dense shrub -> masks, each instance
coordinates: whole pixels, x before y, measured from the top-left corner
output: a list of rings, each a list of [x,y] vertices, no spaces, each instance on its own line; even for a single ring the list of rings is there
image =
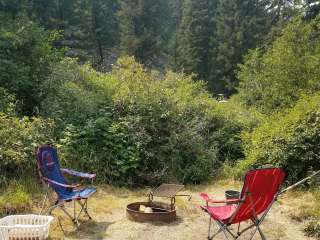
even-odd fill
[[[3,112],[9,114],[14,114],[15,110],[15,101],[14,96],[10,94],[4,89],[0,87],[0,112]]]
[[[52,43],[58,36],[58,34],[54,32],[52,33],[45,30],[37,24],[23,17],[20,17],[16,19],[9,18],[2,22],[0,29],[0,86],[4,88],[16,96],[19,103],[19,109],[22,115],[24,114],[30,116],[33,114],[38,112],[37,108],[39,107],[44,92],[43,87],[46,78],[50,71],[50,66],[59,59],[60,53],[53,47]]]
[[[20,119],[16,117],[5,115],[4,113],[0,113],[0,173],[1,171],[0,180],[0,185],[6,184],[10,179],[19,178],[24,175],[32,176],[37,170],[35,156],[35,148],[40,144],[50,142],[50,128],[52,127],[50,121],[45,121],[39,118],[28,119],[27,117]]]
[[[299,98],[301,94],[308,92],[314,92],[320,90],[320,16],[310,21],[306,21],[299,19],[293,21],[284,28],[280,37],[275,40],[269,48],[263,49],[252,50],[245,59],[245,63],[241,65],[238,74],[239,82],[239,94],[237,97],[247,105],[256,107],[261,111],[267,113],[286,107],[291,107]]]
[[[231,166],[233,166],[236,161],[244,157],[243,144],[241,137],[241,132],[250,131],[255,127],[262,123],[265,115],[259,113],[256,109],[252,108],[249,109],[241,103],[235,98],[231,98],[228,102],[224,102],[221,104],[217,105],[215,110],[211,113],[217,115],[221,119],[223,119],[224,125],[216,132],[218,133],[216,139],[218,141],[220,156],[221,154],[221,161],[222,161]]]
[[[320,93],[313,96],[305,96],[292,108],[282,113],[274,114],[264,123],[258,127],[251,133],[244,134],[243,138],[246,143],[245,151],[246,155],[246,159],[239,162],[236,168],[239,175],[242,175],[244,171],[253,166],[257,166],[267,164],[284,167],[291,181],[304,177],[311,168],[316,169],[320,169],[320,160],[319,156],[320,146]]]
[[[79,66],[69,61],[63,63],[54,70],[50,82],[58,82],[68,76],[68,80],[56,85],[49,93],[43,107],[43,114],[54,119],[58,127],[56,132],[60,138],[62,158],[69,164],[84,170],[97,172],[101,181],[124,184],[153,184],[167,179],[195,183],[206,179],[215,172],[226,158],[233,161],[242,155],[241,141],[238,137],[232,138],[241,131],[243,124],[223,115],[224,111],[215,100],[210,97],[202,82],[194,82],[191,78],[184,75],[169,72],[164,75],[153,71],[148,71],[131,58],[124,58],[119,60],[111,73],[98,73],[88,66]]]

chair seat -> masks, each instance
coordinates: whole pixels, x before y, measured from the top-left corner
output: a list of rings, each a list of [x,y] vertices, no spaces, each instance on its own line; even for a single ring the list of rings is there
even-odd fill
[[[219,206],[215,206],[203,207],[211,216],[213,219],[225,222],[230,219],[230,218],[232,215],[236,210],[238,205],[236,204],[230,204],[232,205]]]
[[[70,192],[70,193],[65,194],[59,198],[66,201],[68,200],[79,199],[86,199],[88,198],[97,191],[96,188],[93,188],[89,187],[87,188],[79,189],[71,191]]]

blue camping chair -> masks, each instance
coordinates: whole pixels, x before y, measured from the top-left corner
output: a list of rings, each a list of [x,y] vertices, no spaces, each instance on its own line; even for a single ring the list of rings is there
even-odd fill
[[[49,207],[45,213],[50,215],[55,208],[59,208],[72,220],[75,225],[79,225],[79,216],[83,213],[90,219],[92,219],[88,212],[88,200],[96,191],[96,189],[92,187],[83,188],[79,188],[80,184],[74,185],[70,184],[65,180],[64,174],[67,174],[91,180],[92,183],[97,174],[91,174],[79,172],[73,170],[61,168],[58,161],[57,151],[55,147],[47,145],[45,145],[38,148],[36,155],[40,176],[42,181],[46,184],[47,188],[46,194],[43,201],[41,210],[40,215],[44,210],[50,188],[56,193],[57,199],[54,204]],[[65,202],[70,202],[73,201],[73,215],[68,212],[65,206]],[[80,210],[77,214],[76,209],[76,203],[80,204]]]

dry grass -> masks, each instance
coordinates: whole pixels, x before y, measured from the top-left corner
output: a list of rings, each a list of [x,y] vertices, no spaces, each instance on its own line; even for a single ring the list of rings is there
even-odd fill
[[[58,211],[54,212],[57,214],[51,230],[50,239],[136,239],[148,240],[151,239],[160,240],[164,239],[168,240],[172,239],[176,240],[207,239],[208,216],[199,209],[197,205],[202,203],[198,195],[199,192],[207,192],[218,198],[223,198],[224,191],[228,189],[241,189],[242,183],[227,180],[204,185],[192,186],[187,186],[184,192],[192,195],[192,199],[189,203],[186,198],[181,197],[177,199],[177,211],[178,217],[177,221],[169,224],[157,223],[138,223],[130,221],[126,218],[125,211],[125,206],[130,202],[146,200],[145,194],[147,189],[130,190],[123,188],[118,188],[107,186],[100,186],[97,194],[90,202],[90,209],[93,216],[94,220],[90,221],[84,221],[78,229],[74,228],[71,222],[67,219]],[[269,240],[282,239],[280,240],[298,239],[300,240],[313,239],[305,236],[303,231],[304,223],[292,220],[290,216],[294,216],[297,212],[306,208],[313,205],[313,194],[289,193],[277,203],[273,207],[262,228]],[[61,219],[62,229],[57,219]],[[216,239],[224,239],[222,235]],[[257,235],[255,239],[260,239]],[[245,235],[243,239],[247,239]]]
[[[308,236],[314,236],[320,239],[320,193],[318,189],[313,189],[309,191],[300,191],[290,192],[287,196],[285,200],[287,205],[288,205],[295,209],[295,211],[291,211],[290,216],[297,221],[301,222],[305,224],[305,231]]]

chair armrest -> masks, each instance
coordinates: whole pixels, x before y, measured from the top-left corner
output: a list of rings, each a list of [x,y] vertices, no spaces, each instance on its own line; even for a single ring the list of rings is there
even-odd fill
[[[238,203],[242,200],[240,199],[231,199],[225,200],[227,199],[223,200],[214,200],[210,198],[208,194],[204,193],[200,193],[200,197],[205,201],[208,203],[206,204],[211,203]]]
[[[227,199],[225,200],[210,200],[207,202],[212,203],[237,203],[241,202],[241,199]]]
[[[72,185],[60,183],[53,180],[49,179],[45,177],[42,177],[42,181],[43,180],[47,183],[51,185],[53,185],[51,184],[67,188],[77,188],[81,185],[78,184],[76,185]]]
[[[204,201],[208,202],[210,199],[210,198],[207,193],[202,192],[201,191],[200,196]]]
[[[96,176],[96,174],[92,174],[80,172],[73,170],[69,169],[61,168],[61,171],[64,173],[66,173],[70,175],[77,176],[83,178],[94,179]]]

